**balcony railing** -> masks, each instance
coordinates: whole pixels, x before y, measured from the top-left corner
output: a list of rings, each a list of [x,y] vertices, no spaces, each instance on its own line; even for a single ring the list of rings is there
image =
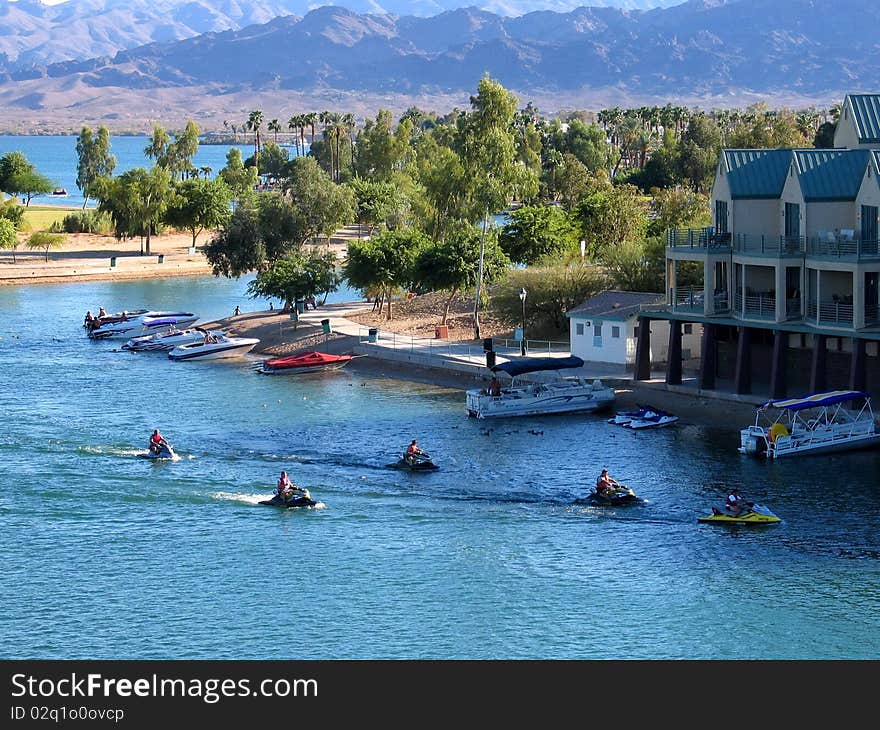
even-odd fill
[[[865,304],[865,326],[873,326],[880,325],[880,308],[875,304]]]
[[[667,229],[667,248],[685,248],[711,250],[715,252],[731,251],[731,237],[730,233],[716,232],[711,227],[695,229]]]
[[[875,260],[880,259],[880,241],[876,240],[849,239],[832,233],[828,233],[823,236],[810,238],[807,251],[808,255],[815,256],[861,260]]]
[[[820,325],[824,324],[831,325],[852,327],[854,322],[853,317],[853,304],[831,301],[825,301],[818,303],[815,301],[809,301],[807,305],[807,318],[814,321]]]
[[[733,238],[733,250],[738,253],[770,255],[774,256],[803,255],[806,249],[806,241],[804,237],[762,235],[758,234],[736,234]]]
[[[776,300],[775,296],[760,295],[747,295],[744,299],[740,292],[737,292],[734,298],[735,313],[753,319],[767,319],[774,320],[776,316]]]
[[[674,310],[703,313],[706,311],[704,305],[705,295],[702,287],[681,287],[670,290],[670,300]],[[723,313],[729,311],[729,297],[727,292],[719,292],[714,295],[713,305],[708,312],[712,313]]]

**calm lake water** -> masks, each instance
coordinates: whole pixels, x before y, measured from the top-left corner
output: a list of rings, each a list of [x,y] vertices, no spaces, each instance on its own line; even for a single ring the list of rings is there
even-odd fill
[[[82,206],[84,199],[76,184],[78,158],[76,152],[77,135],[59,135],[44,136],[36,135],[0,135],[0,156],[16,151],[22,152],[41,174],[48,178],[57,187],[66,189],[69,196],[36,196],[30,203],[61,205]],[[155,163],[142,153],[149,140],[146,136],[111,136],[111,151],[117,158],[117,165],[113,174],[117,176],[136,167],[150,167]],[[213,178],[226,164],[226,155],[233,145],[213,145],[201,144],[193,160],[195,167],[209,167],[213,170],[209,176]],[[243,142],[234,146],[240,148],[244,160],[253,154],[253,144]],[[288,150],[291,158],[297,154],[292,146],[281,145]],[[94,206],[94,201],[89,201],[89,206]]]
[[[3,597],[0,658],[341,659],[547,658],[568,659],[880,659],[880,452],[765,463],[736,453],[738,423],[719,429],[686,422],[658,432],[627,432],[596,414],[524,419],[488,424],[466,418],[463,393],[430,385],[389,380],[353,368],[330,375],[267,377],[253,373],[250,360],[176,363],[159,354],[120,352],[118,343],[89,341],[80,325],[86,309],[185,307],[209,319],[226,315],[243,299],[246,282],[201,277],[135,282],[109,282],[0,288],[0,403],[6,421],[0,440],[0,591]],[[732,484],[774,509],[784,522],[770,527],[721,527],[696,523]],[[649,501],[617,510],[573,504],[604,465]],[[325,509],[283,511],[255,504],[268,496],[282,468],[326,505]],[[440,472],[413,475],[385,468],[414,436],[438,460]],[[155,426],[174,444],[182,460],[157,464],[137,457]]]

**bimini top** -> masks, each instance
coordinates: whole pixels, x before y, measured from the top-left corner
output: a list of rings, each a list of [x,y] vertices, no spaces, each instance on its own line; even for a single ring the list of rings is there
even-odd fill
[[[584,361],[576,356],[552,358],[554,357],[533,358],[523,357],[497,364],[490,369],[494,372],[503,371],[512,377],[531,372],[563,369],[580,367],[584,365]]]
[[[870,394],[859,391],[839,390],[813,394],[799,398],[774,401],[769,401],[761,405],[761,409],[769,407],[795,411],[811,408],[822,407],[859,399],[870,399]]]

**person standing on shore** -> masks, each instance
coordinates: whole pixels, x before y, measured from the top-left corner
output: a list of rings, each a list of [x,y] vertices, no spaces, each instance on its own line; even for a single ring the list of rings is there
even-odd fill
[[[233,312],[233,316],[238,316],[241,314],[240,307],[241,306],[237,305],[236,306]]]

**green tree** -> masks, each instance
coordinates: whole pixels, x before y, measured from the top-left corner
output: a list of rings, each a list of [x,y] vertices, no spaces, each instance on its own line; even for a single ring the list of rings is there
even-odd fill
[[[836,122],[826,121],[819,126],[815,134],[813,141],[813,147],[818,148],[834,148],[834,140],[837,124]]]
[[[14,196],[24,196],[26,208],[34,196],[51,193],[55,186],[49,179],[37,172],[32,163],[29,162],[24,154],[18,151],[5,154],[0,159],[0,189]]]
[[[330,251],[320,251],[314,247],[306,249],[294,251],[270,265],[266,270],[259,272],[257,276],[248,286],[248,294],[253,298],[260,297],[281,299],[288,310],[296,300],[307,298],[314,295],[323,294],[325,300],[328,293],[336,290],[342,281],[338,271],[336,255]]]
[[[648,236],[664,236],[667,229],[673,228],[696,227],[708,226],[711,220],[709,199],[707,195],[695,192],[685,187],[652,190],[653,199],[651,204],[655,214],[648,228]]]
[[[401,168],[410,149],[410,139],[413,123],[408,119],[402,120],[396,131],[392,128],[393,116],[389,110],[380,110],[375,121],[367,119],[363,128],[356,137],[357,159],[354,166],[355,175],[374,180],[388,180],[395,171]]]
[[[263,147],[260,157],[260,166],[259,173],[264,174],[276,179],[282,177],[289,161],[289,153],[286,148],[282,148],[274,142],[267,142]]]
[[[187,229],[192,235],[192,247],[196,246],[197,238],[205,229],[217,229],[229,221],[232,192],[222,179],[209,180],[191,179],[177,184],[165,214],[165,220],[176,227]]]
[[[471,224],[458,222],[448,233],[443,242],[424,241],[419,247],[413,266],[413,278],[420,287],[435,291],[445,291],[450,294],[445,303],[441,323],[445,326],[452,302],[458,294],[476,286],[477,270],[476,265],[480,255],[481,229]],[[499,246],[494,232],[489,232],[486,237],[484,256],[484,282],[488,286],[504,276],[510,266],[510,261]]]
[[[531,198],[537,191],[537,177],[535,171],[517,163],[513,124],[517,106],[517,98],[499,83],[484,75],[479,84],[477,95],[470,98],[472,111],[461,120],[457,148],[464,173],[463,180],[470,204],[470,214],[465,220],[475,221],[483,217],[483,232],[488,228],[489,216],[505,209],[517,194],[522,198]],[[480,340],[479,310],[484,258],[484,235],[482,239],[474,304],[474,336]]]
[[[12,196],[5,200],[0,200],[0,218],[8,220],[12,222],[16,230],[20,230],[22,226],[24,217],[24,208],[20,205],[16,197]]]
[[[164,128],[157,123],[154,123],[152,133],[148,143],[144,150],[144,155],[149,159],[154,160],[157,164],[161,164],[160,161],[167,157],[168,148],[171,142],[170,136]]]
[[[91,194],[91,189],[99,177],[112,175],[117,163],[116,157],[110,153],[110,133],[106,126],[100,126],[95,135],[89,127],[83,126],[76,145],[78,159],[76,185],[84,193],[83,211],[85,209]]]
[[[238,206],[241,202],[251,197],[258,179],[258,175],[256,167],[244,165],[241,152],[236,146],[227,151],[226,166],[220,171],[219,176],[232,191],[234,204]]]
[[[289,162],[284,183],[284,192],[295,212],[300,226],[300,244],[310,238],[322,235],[328,237],[342,226],[353,223],[355,215],[355,203],[353,191],[349,187],[335,185],[312,157],[300,157]]]
[[[647,203],[635,186],[625,184],[612,186],[607,180],[600,178],[578,206],[575,215],[581,226],[583,239],[586,243],[586,251],[591,260],[601,258],[606,248],[630,241],[640,241],[644,239],[648,223],[647,214]]]
[[[16,263],[15,252],[19,242],[15,227],[11,221],[5,218],[0,218],[0,249],[12,251],[13,263]]]
[[[266,260],[265,251],[261,236],[258,217],[256,209],[250,206],[241,206],[234,211],[228,225],[218,231],[204,247],[205,256],[215,276],[223,275],[228,278],[239,278],[242,274],[262,269]]]
[[[421,248],[430,244],[430,239],[415,229],[402,229],[394,231],[386,231],[368,240],[351,241],[348,245],[348,253],[344,268],[345,277],[351,285],[363,291],[378,291],[387,302],[387,320],[393,319],[392,300],[393,294],[410,285],[413,281],[413,266]]]
[[[620,244],[606,248],[603,254],[602,262],[605,272],[610,278],[615,288],[623,291],[650,292],[662,293],[665,288],[665,241],[663,237],[657,236],[641,241],[626,241]]]
[[[379,180],[373,180],[356,176],[345,184],[353,191],[356,208],[356,221],[360,224],[367,226],[367,235],[372,235],[374,229],[386,221],[393,211],[400,207],[400,192],[396,184]]]
[[[32,233],[27,242],[27,247],[33,249],[43,249],[45,252],[45,261],[49,262],[49,248],[59,248],[63,245],[64,239],[64,235],[43,231]]]
[[[716,123],[703,113],[692,117],[686,131],[683,135],[679,147],[679,175],[684,179],[690,180],[694,188],[699,192],[708,192],[711,187],[722,145],[721,131]]]
[[[579,239],[577,226],[566,212],[555,206],[524,206],[509,213],[510,221],[502,227],[499,237],[500,248],[514,262],[525,264],[532,264],[545,259],[575,250]]]
[[[171,180],[169,172],[163,168],[157,166],[148,171],[144,168],[134,168],[113,179],[108,183],[97,186],[96,195],[99,201],[99,211],[108,213],[114,221],[119,235],[121,226],[127,235],[144,235],[146,245],[146,255],[150,255],[151,234],[162,219],[169,201],[171,190]]]

